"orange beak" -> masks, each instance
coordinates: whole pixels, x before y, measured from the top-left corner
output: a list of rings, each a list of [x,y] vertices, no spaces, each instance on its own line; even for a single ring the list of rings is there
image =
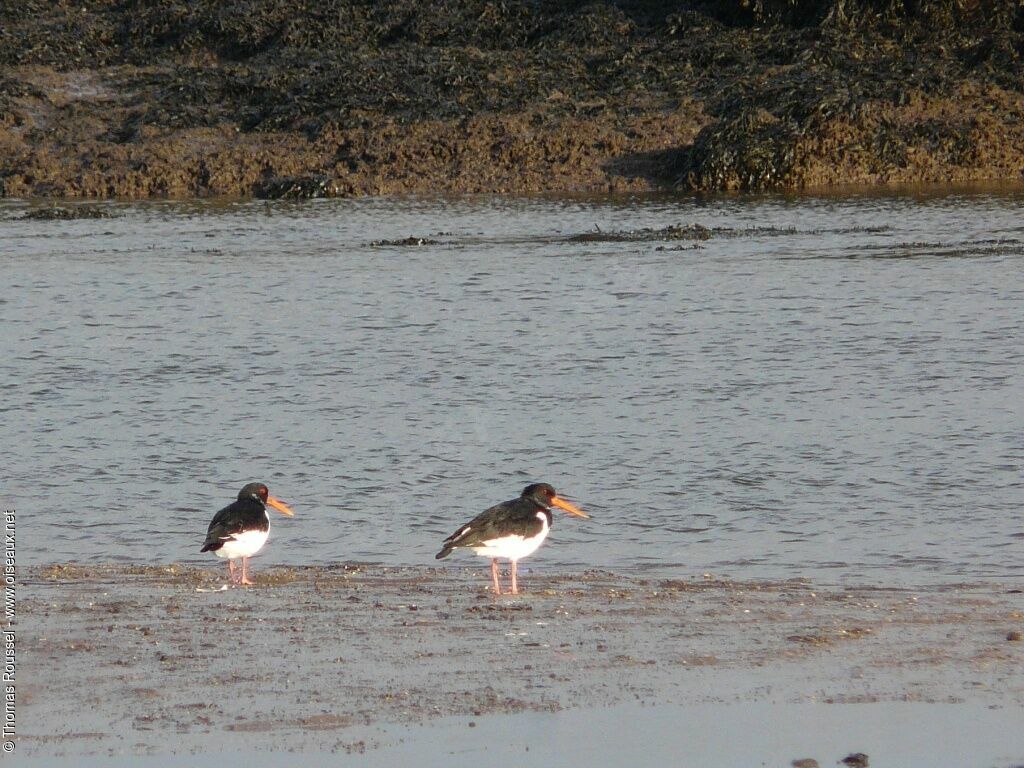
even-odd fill
[[[276,510],[285,515],[290,517],[294,516],[294,512],[282,501],[271,496],[268,496],[267,503]]]
[[[584,518],[589,518],[589,515],[567,501],[566,501],[556,496],[551,499],[551,504],[573,515]]]

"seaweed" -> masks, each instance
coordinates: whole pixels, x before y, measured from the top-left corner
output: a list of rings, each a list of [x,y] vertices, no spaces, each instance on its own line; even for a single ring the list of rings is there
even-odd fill
[[[79,205],[72,207],[52,206],[33,209],[16,218],[16,220],[32,220],[43,221],[60,220],[64,221],[71,220],[103,219],[115,217],[113,213],[101,207],[85,205]]]
[[[376,240],[369,243],[370,246],[379,247],[392,247],[396,246],[405,247],[416,247],[426,245],[435,245],[440,244],[440,241],[428,237],[406,236],[408,237],[397,239],[386,239]]]
[[[289,134],[314,142],[325,136],[441,123],[456,132],[480,117],[529,118],[531,128],[565,132],[564,150],[538,149],[556,163],[573,154],[572,134],[584,119],[603,126],[588,151],[615,154],[644,145],[644,135],[683,105],[699,103],[702,124],[670,149],[662,142],[659,168],[648,162],[650,182],[687,190],[766,189],[800,186],[849,165],[854,175],[912,176],[916,167],[1012,167],[1012,160],[992,160],[993,146],[1017,141],[1014,115],[1024,90],[1024,5],[1014,0],[716,0],[670,3],[651,0],[399,0],[383,4],[357,0],[0,0],[0,130],[31,129],[15,141],[53,140],[63,147],[84,146],[72,127],[102,124],[98,137],[115,145],[147,145],[176,132],[224,130],[258,137]],[[352,194],[350,184],[319,187],[318,177],[335,178],[347,161],[339,154],[337,167],[248,168],[239,185],[262,196]],[[100,72],[114,94],[104,102],[21,85],[22,67],[43,67],[58,73]],[[5,168],[6,190],[31,190],[40,176],[13,162]],[[971,104],[978,120],[931,107],[942,102]],[[404,162],[402,152],[382,153],[373,147],[375,163]],[[501,149],[482,145],[476,151],[501,155]],[[374,180],[360,188],[379,189]]]
[[[263,199],[286,199],[295,200],[340,197],[346,194],[345,189],[332,178],[324,175],[273,177],[262,181],[255,186],[253,193],[255,197]]]

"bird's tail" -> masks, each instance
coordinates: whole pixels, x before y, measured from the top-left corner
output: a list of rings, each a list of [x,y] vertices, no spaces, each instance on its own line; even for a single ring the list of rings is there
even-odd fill
[[[451,543],[446,543],[440,552],[436,553],[435,559],[442,559],[446,557],[453,551],[454,547]]]
[[[201,552],[216,551],[223,547],[224,542],[219,539],[211,541],[209,540],[206,541],[200,551]]]

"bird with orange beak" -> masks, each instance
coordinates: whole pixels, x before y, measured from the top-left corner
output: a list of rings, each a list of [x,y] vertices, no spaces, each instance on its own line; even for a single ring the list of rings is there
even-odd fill
[[[267,504],[288,517],[295,515],[291,509],[283,502],[269,495],[268,487],[262,483],[254,482],[244,486],[239,493],[236,501],[217,512],[211,521],[201,552],[213,551],[216,556],[228,559],[229,577],[233,584],[250,585],[248,570],[248,559],[263,547],[269,536],[270,525]],[[241,573],[239,578],[234,560],[242,558]]]
[[[510,560],[511,594],[518,594],[517,575],[517,561],[535,552],[547,536],[553,523],[552,506],[578,517],[589,518],[587,514],[569,502],[559,497],[552,486],[546,483],[537,483],[526,486],[519,498],[507,501],[489,508],[444,540],[442,550],[436,555],[436,559],[446,558],[455,548],[470,548],[479,556],[491,558],[492,581],[495,594],[502,594],[497,559],[502,558]]]

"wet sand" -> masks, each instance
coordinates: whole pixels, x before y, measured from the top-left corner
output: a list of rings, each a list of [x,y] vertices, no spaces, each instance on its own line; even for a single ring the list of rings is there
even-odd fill
[[[56,566],[27,572],[19,591],[21,654],[18,753],[21,757],[285,751],[355,754],[419,742],[407,730],[425,722],[436,728],[430,743],[445,746],[452,728],[501,728],[497,714],[562,722],[574,711],[615,706],[635,712],[665,712],[665,704],[718,720],[714,707],[754,718],[759,710],[793,720],[796,705],[836,705],[877,718],[881,707],[934,704],[936,715],[918,714],[921,724],[998,711],[1012,718],[1024,708],[1024,643],[1007,638],[1024,626],[1024,595],[1014,585],[990,583],[904,588],[817,585],[806,581],[740,582],[705,576],[670,580],[601,571],[567,574],[526,571],[521,596],[489,596],[486,568],[393,568],[361,566],[256,569],[256,587],[224,589],[221,571],[174,566],[147,568],[113,565],[98,567]],[[823,765],[844,757],[828,754]]]

